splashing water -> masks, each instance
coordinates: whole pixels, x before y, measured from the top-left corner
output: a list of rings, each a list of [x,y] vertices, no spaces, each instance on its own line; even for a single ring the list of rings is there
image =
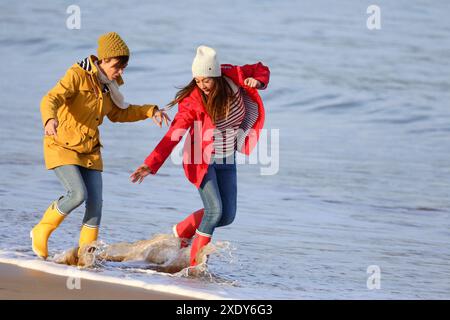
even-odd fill
[[[144,270],[152,270],[158,272],[173,274],[182,277],[196,277],[205,279],[209,278],[215,283],[219,278],[208,271],[207,262],[210,255],[214,253],[218,253],[219,257],[225,257],[224,251],[229,251],[230,245],[228,242],[219,242],[215,245],[210,243],[201,249],[198,254],[198,260],[200,263],[194,267],[190,267],[190,248],[180,248],[181,240],[172,235],[164,234],[158,234],[151,239],[138,241],[133,243],[122,242],[109,245],[101,241],[97,241],[82,247],[78,255],[78,248],[72,248],[55,255],[52,261],[59,264],[76,265],[82,268],[95,268],[99,269],[104,268],[107,262],[145,262]]]

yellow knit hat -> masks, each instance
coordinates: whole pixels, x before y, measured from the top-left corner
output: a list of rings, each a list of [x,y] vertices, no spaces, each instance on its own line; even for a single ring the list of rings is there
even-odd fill
[[[129,48],[119,35],[115,32],[110,32],[100,36],[98,40],[98,47],[97,51],[99,60],[121,56],[130,56]]]

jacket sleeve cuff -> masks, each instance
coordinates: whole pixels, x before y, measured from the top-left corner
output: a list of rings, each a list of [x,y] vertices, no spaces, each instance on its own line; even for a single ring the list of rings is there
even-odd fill
[[[149,169],[151,174],[154,175],[157,173],[158,169],[156,167],[155,169],[154,163],[151,158],[151,156],[147,157],[144,161],[144,163]]]
[[[263,90],[267,88],[267,83],[266,83],[259,78],[257,77],[254,78],[259,81],[262,85],[260,88],[256,88],[259,90]]]
[[[155,112],[159,110],[159,109],[157,105],[145,105],[143,106],[148,107],[147,113],[147,117],[150,118],[154,116]]]
[[[45,126],[50,119],[57,119],[57,115],[51,112],[45,112],[47,113],[42,113],[42,119],[43,127],[45,127]]]

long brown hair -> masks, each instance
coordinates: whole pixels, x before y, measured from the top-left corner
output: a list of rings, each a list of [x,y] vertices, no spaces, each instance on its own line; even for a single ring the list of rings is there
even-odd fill
[[[233,91],[230,85],[224,77],[223,75],[219,77],[212,77],[214,84],[210,93],[208,96],[206,95],[200,90],[206,111],[214,123],[228,117],[231,105],[234,103],[237,96]],[[167,106],[169,109],[191,94],[191,93],[197,86],[195,79],[193,79],[189,84],[177,92],[174,99]]]

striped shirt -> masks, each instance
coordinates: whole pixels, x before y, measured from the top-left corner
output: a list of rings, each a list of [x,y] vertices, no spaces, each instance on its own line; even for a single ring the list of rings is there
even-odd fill
[[[243,94],[242,90],[235,85],[231,80],[229,82],[236,96],[233,103],[230,107],[229,115],[224,119],[216,121],[216,128],[214,131],[214,152],[216,157],[223,158],[231,155],[237,150],[237,137],[238,131],[246,115],[246,111]]]

